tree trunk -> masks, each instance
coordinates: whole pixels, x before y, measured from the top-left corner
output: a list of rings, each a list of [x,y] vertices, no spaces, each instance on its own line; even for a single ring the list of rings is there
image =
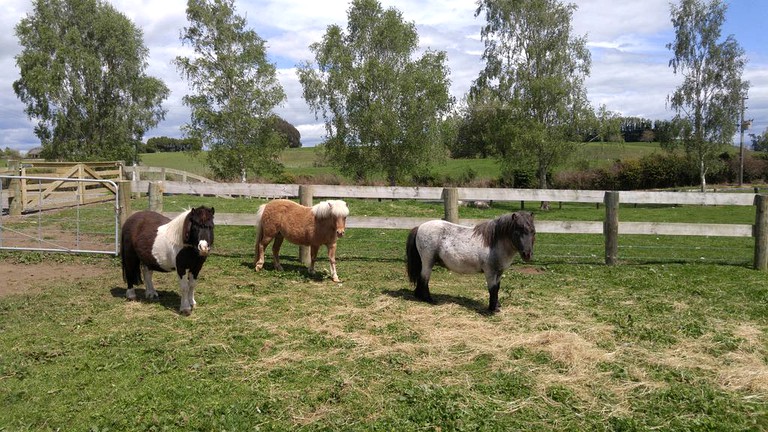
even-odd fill
[[[538,172],[539,188],[542,189],[548,189],[547,180],[546,170],[544,166],[539,166]],[[549,201],[542,201],[540,204],[540,210],[550,210],[550,205]]]

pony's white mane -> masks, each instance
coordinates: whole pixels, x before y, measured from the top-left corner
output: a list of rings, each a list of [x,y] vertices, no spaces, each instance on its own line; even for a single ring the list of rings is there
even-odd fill
[[[169,222],[158,228],[159,234],[164,233],[166,240],[176,245],[183,245],[184,242],[183,233],[184,222],[187,216],[191,212],[191,208],[184,211]]]
[[[312,207],[311,211],[316,218],[321,219],[331,216],[336,217],[346,217],[350,213],[346,203],[341,200],[328,200],[326,201],[322,201]]]

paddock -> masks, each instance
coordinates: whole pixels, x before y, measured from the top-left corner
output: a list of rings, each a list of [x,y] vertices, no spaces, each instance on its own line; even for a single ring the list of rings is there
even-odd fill
[[[25,279],[27,289],[0,296],[1,393],[5,395],[0,423],[11,429],[136,429],[171,428],[244,430],[256,424],[272,430],[365,429],[525,429],[535,423],[538,430],[595,430],[610,424],[649,429],[695,429],[707,424],[734,429],[759,430],[767,426],[768,365],[768,318],[764,274],[745,265],[704,262],[654,262],[606,266],[599,257],[557,259],[538,250],[532,264],[512,263],[499,296],[503,311],[493,316],[485,314],[488,296],[483,275],[457,275],[437,267],[432,277],[434,305],[417,301],[405,275],[403,252],[405,230],[350,228],[338,246],[346,277],[341,285],[309,274],[294,254],[283,257],[284,272],[253,272],[250,227],[217,226],[217,246],[206,264],[196,296],[202,306],[190,317],[179,316],[175,274],[156,274],[161,300],[126,302],[117,259],[107,256],[57,255],[56,265],[45,265],[51,254],[0,252],[0,265],[22,274],[50,267],[50,273]],[[541,234],[538,243],[558,242]]]

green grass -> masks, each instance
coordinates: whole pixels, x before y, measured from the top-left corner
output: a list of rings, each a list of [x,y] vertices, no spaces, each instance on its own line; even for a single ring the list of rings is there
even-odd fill
[[[587,143],[578,145],[577,149],[567,164],[559,169],[582,168],[601,166],[608,166],[618,159],[636,159],[645,155],[661,151],[657,143]],[[286,173],[294,178],[307,178],[321,181],[329,180],[351,182],[325,162],[315,146],[306,148],[286,149],[283,153],[281,159],[286,169]],[[448,178],[457,179],[472,173],[479,182],[497,179],[500,175],[500,167],[495,159],[449,159],[432,167],[432,174],[439,178]],[[141,155],[141,161],[143,165],[171,168],[191,172],[199,175],[211,177],[205,163],[206,152],[202,152],[196,155],[185,153],[149,153]],[[372,180],[384,181],[380,178]]]
[[[535,271],[508,271],[502,283],[501,314],[485,315],[488,298],[481,275],[461,276],[437,267],[431,284],[437,306],[415,301],[403,270],[404,231],[351,229],[339,243],[338,268],[343,284],[329,282],[324,250],[318,263],[319,275],[311,276],[296,260],[296,246],[283,246],[283,272],[274,272],[269,256],[264,272],[252,271],[252,228],[220,226],[216,230],[215,253],[204,266],[197,293],[198,306],[191,317],[178,316],[177,282],[172,274],[155,274],[161,302],[126,302],[117,258],[60,256],[55,259],[85,269],[81,278],[41,282],[26,294],[0,297],[0,430],[541,430],[763,430],[768,427],[768,292],[764,274],[742,265],[650,263],[606,267],[599,258],[564,260],[552,256],[551,249],[600,236],[539,236],[534,265],[516,267]],[[49,261],[50,255],[0,253],[0,261],[15,263],[21,272],[28,263]],[[398,211],[433,211],[428,206],[406,202]],[[90,276],[87,268],[111,268],[107,276]],[[374,204],[352,203],[351,208],[375,212]],[[229,200],[233,209],[247,200]],[[705,247],[716,247],[706,239],[697,239]]]
[[[0,298],[0,430],[451,430],[617,431],[768,430],[768,290],[763,273],[751,269],[753,238],[621,236],[618,266],[604,266],[602,236],[538,234],[533,263],[508,271],[502,281],[500,314],[486,315],[488,296],[482,275],[458,275],[437,266],[431,284],[437,306],[415,301],[403,264],[405,230],[349,229],[336,252],[342,285],[329,282],[325,250],[321,251],[317,275],[309,275],[296,259],[297,247],[286,243],[281,251],[284,272],[273,271],[269,255],[264,272],[252,271],[254,228],[218,226],[213,255],[203,269],[196,297],[199,305],[190,317],[178,316],[178,283],[172,274],[154,274],[160,302],[126,302],[118,258],[0,252],[0,261],[24,271],[29,264],[54,261],[81,268],[80,278],[35,281],[26,293]],[[753,207],[627,206],[620,207],[620,220],[692,223],[753,223]],[[442,217],[442,204],[412,201],[347,200],[353,215]],[[255,212],[262,199],[230,199],[174,195],[164,198],[166,212],[197,205],[214,205],[218,213]],[[536,203],[525,203],[538,220],[603,220],[604,208],[585,204],[553,203],[551,212],[536,212]],[[490,210],[461,207],[460,218],[485,218],[520,209],[521,203],[494,203]],[[295,168],[312,168],[308,150],[303,148]],[[147,208],[145,198],[132,201],[133,210]],[[98,276],[92,269],[109,269],[108,275]]]

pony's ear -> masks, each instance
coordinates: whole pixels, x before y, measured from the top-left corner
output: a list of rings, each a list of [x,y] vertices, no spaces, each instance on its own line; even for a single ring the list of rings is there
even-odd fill
[[[211,207],[211,215],[213,216],[215,213],[215,208],[213,207]]]

